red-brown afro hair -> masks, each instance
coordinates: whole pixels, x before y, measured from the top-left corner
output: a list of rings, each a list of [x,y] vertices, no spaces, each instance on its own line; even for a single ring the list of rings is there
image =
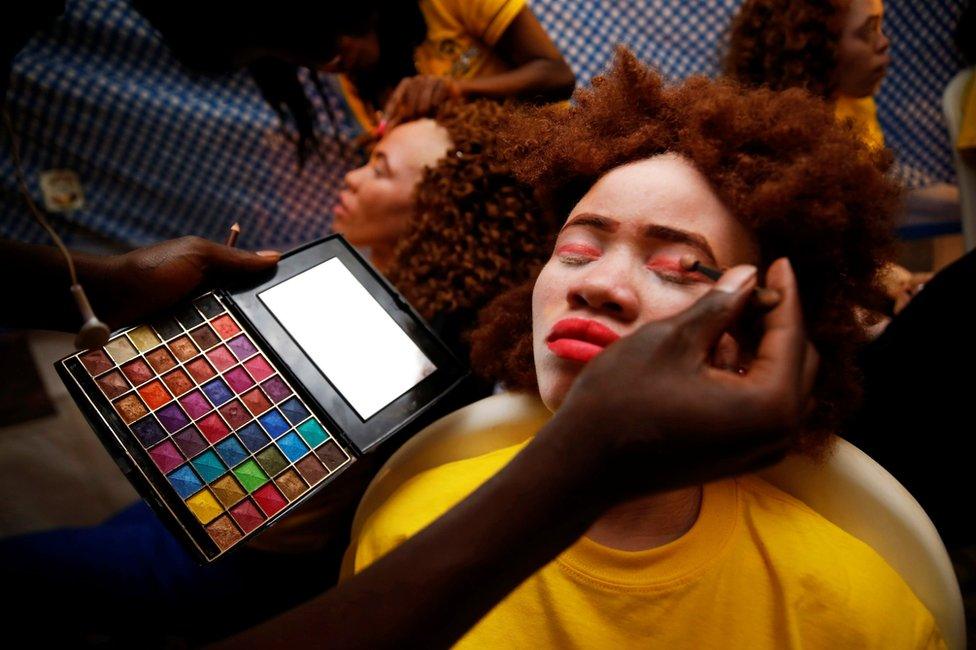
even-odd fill
[[[836,52],[850,0],[745,0],[732,24],[730,46],[725,65],[726,74],[743,84],[768,87],[777,90],[798,87],[822,97],[829,97],[833,90],[833,73],[836,67]]]
[[[657,74],[641,65],[630,52],[620,51],[609,75],[593,80],[592,89],[578,92],[576,107],[524,109],[512,118],[506,135],[517,176],[536,187],[547,208],[564,217],[601,176],[618,166],[669,152],[683,156],[699,170],[731,213],[755,234],[759,247],[761,271],[779,257],[788,256],[797,276],[808,334],[822,357],[815,393],[816,409],[809,417],[805,445],[813,451],[850,411],[860,394],[854,355],[865,336],[855,317],[855,307],[877,297],[876,272],[889,250],[892,216],[898,204],[899,187],[886,176],[891,155],[867,149],[850,126],[838,124],[826,103],[797,88],[783,92],[743,87],[731,81],[695,77],[668,88]],[[480,325],[472,337],[472,360],[477,372],[515,389],[536,389],[531,340],[531,281],[499,298],[483,312]]]
[[[515,179],[509,166],[499,153],[498,133],[509,117],[509,109],[495,102],[479,100],[471,103],[450,103],[439,110],[435,120],[447,130],[453,145],[447,156],[425,172],[415,194],[415,209],[403,238],[396,247],[388,278],[424,317],[453,331],[445,333],[452,343],[461,343],[454,334],[473,325],[478,311],[501,292],[525,281],[548,259],[558,227],[555,219],[540,209],[531,187]]]

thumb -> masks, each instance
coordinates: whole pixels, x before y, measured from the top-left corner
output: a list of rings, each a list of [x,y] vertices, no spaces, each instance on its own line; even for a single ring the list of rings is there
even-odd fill
[[[709,292],[684,311],[671,318],[672,322],[678,330],[682,331],[695,348],[705,353],[713,347],[724,332],[730,329],[745,307],[757,282],[757,270],[755,266],[741,264],[726,271]]]
[[[251,252],[214,243],[204,252],[205,258],[205,273],[208,277],[233,275],[239,273],[253,273],[274,267],[280,258],[280,253],[276,251],[267,251]]]

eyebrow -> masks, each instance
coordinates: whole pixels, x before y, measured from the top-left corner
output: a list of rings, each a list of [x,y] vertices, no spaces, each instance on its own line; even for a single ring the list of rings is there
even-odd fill
[[[711,262],[715,263],[717,258],[707,240],[699,234],[662,225],[653,224],[644,227],[642,234],[645,238],[662,240],[673,243],[685,244],[697,249],[707,256]],[[567,221],[560,232],[572,226],[580,226],[589,227],[599,231],[611,233],[619,229],[620,222],[604,216],[591,213],[581,213]]]
[[[376,160],[378,164],[382,164],[385,168],[388,173],[390,170],[389,160],[385,152],[381,151],[374,151],[373,155]]]

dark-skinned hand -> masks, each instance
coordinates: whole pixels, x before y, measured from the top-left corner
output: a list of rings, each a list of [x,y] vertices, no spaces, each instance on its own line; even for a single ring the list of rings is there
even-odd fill
[[[451,99],[457,99],[462,95],[458,83],[451,78],[433,75],[419,75],[402,79],[388,101],[384,111],[386,122],[386,132],[404,122],[433,115],[441,104]]]
[[[757,282],[755,267],[738,266],[726,272],[711,290],[688,309],[668,319],[648,323],[629,336],[616,341],[583,369],[550,424],[538,436],[556,436],[593,454],[598,483],[607,486],[607,505],[637,494],[695,484],[754,470],[781,459],[792,445],[816,375],[818,356],[806,337],[795,278],[787,259],[779,259],[768,269],[766,286],[780,293],[780,303],[763,316],[762,335],[753,359],[743,374],[714,367],[710,362],[711,352],[723,333],[731,329],[743,311]]]

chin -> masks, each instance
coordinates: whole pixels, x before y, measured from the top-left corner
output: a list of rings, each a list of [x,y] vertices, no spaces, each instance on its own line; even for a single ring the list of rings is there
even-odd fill
[[[537,374],[539,381],[539,394],[543,403],[551,412],[555,412],[562,404],[578,374],[578,369],[572,370],[557,367],[560,364],[553,364],[541,371],[541,374],[537,368]]]

